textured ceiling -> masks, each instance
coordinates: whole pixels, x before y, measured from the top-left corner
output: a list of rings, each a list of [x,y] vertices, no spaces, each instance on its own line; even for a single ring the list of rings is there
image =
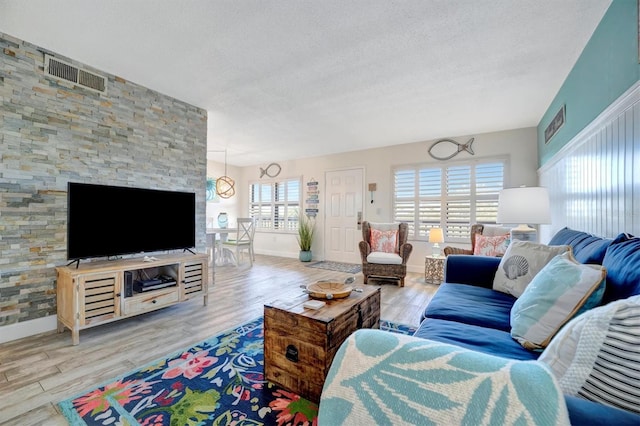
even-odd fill
[[[243,166],[462,135],[536,126],[612,0],[180,0],[59,0],[0,0],[0,31],[208,110],[208,147],[213,151],[228,149],[228,164]],[[224,161],[224,153],[209,153],[211,160]]]

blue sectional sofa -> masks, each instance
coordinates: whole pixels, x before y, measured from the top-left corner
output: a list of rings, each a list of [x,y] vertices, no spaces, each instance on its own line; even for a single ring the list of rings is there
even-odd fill
[[[527,350],[511,337],[510,312],[516,299],[508,294],[492,290],[493,280],[501,258],[465,255],[451,255],[446,260],[445,280],[424,312],[421,324],[414,336],[459,346],[484,353],[519,360],[536,360],[542,352]],[[580,231],[564,228],[553,237],[548,245],[570,245],[575,258],[582,263],[602,264],[607,271],[605,291],[602,304],[640,294],[640,239],[623,234],[614,239],[604,239]],[[572,425],[640,425],[640,416],[632,412],[593,402],[580,398],[566,395],[565,399]]]
[[[631,410],[616,408],[616,401],[608,405],[565,394],[559,379],[557,388],[535,395],[552,370],[550,365],[537,360],[543,352],[526,349],[511,336],[511,311],[517,299],[511,295],[493,290],[493,283],[501,258],[467,255],[449,255],[446,262],[445,279],[423,313],[421,324],[413,336],[396,337],[392,334],[374,330],[359,331],[350,336],[338,352],[327,378],[320,403],[320,424],[347,423],[414,423],[435,422],[473,424],[487,423],[492,424],[562,424],[568,421],[574,425],[640,425],[637,398],[640,393],[640,384],[631,379],[631,393],[635,392]],[[590,315],[580,312],[554,336],[568,335],[575,340],[574,324],[582,322],[613,306],[632,304],[631,315],[635,334],[626,343],[631,350],[622,354],[635,359],[630,368],[636,368],[640,357],[638,346],[638,300],[635,296],[640,294],[640,239],[623,234],[613,239],[601,238],[565,227],[555,235],[548,245],[570,245],[574,259],[581,263],[603,265],[606,269],[605,290],[600,292],[602,308]],[[500,365],[508,361],[518,369],[530,366],[542,368],[543,372],[531,373],[524,382],[516,380],[502,389],[494,374],[488,374],[484,364]],[[484,374],[486,389],[476,391],[466,400],[456,399],[458,394],[468,390],[465,385],[452,391],[442,390],[459,379],[477,374]],[[501,390],[527,396],[515,399],[530,404],[548,404],[543,407],[521,409],[511,405],[513,400],[490,399]],[[517,420],[505,421],[504,412],[523,414]],[[563,337],[554,346],[564,348],[572,346]],[[584,354],[585,346],[574,345],[574,354]],[[556,419],[546,419],[544,413],[559,414]],[[585,333],[585,340],[593,341],[593,334]],[[576,375],[567,375],[568,380],[574,382]],[[443,359],[451,360],[441,365],[436,362]]]

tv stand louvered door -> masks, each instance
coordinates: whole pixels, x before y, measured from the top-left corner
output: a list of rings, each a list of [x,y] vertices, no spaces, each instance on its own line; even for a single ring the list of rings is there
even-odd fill
[[[57,268],[57,310],[58,332],[63,332],[65,327],[71,329],[73,345],[79,344],[79,330],[130,317],[202,296],[206,307],[208,299],[208,256],[204,254],[182,254],[178,255],[159,255],[149,262],[139,258],[81,263],[78,267],[66,266]]]

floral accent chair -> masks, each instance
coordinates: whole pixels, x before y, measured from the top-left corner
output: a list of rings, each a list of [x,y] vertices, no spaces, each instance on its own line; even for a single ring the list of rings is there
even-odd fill
[[[399,286],[403,288],[406,274],[406,265],[413,248],[411,244],[407,243],[408,233],[408,223],[375,223],[364,221],[362,225],[363,240],[359,244],[362,261],[362,269],[365,285],[370,277],[399,279]]]

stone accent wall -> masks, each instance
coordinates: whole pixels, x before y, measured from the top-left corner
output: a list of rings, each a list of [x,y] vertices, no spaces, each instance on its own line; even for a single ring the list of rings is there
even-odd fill
[[[205,221],[206,143],[207,113],[201,109],[52,52],[47,53],[108,78],[107,94],[100,94],[44,75],[44,49],[4,34],[0,35],[0,326],[56,314],[55,266],[67,264],[66,249],[67,181],[197,192],[197,251],[206,249]]]

